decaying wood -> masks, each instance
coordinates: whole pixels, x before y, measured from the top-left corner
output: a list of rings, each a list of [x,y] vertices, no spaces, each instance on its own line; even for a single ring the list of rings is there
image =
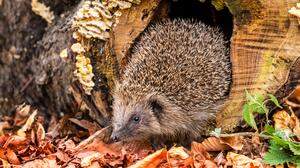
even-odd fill
[[[132,8],[125,10],[119,20],[119,22],[117,26],[113,29],[113,36],[111,42],[111,46],[114,50],[119,64],[121,68],[126,64],[128,56],[129,50],[134,42],[134,41],[140,34],[148,25],[152,19],[158,6],[160,2],[160,0],[149,0],[147,1],[143,1],[137,6],[133,6]]]
[[[105,118],[109,119],[111,116],[111,110],[109,106],[112,101],[111,94],[107,93],[112,91],[114,86],[114,82],[119,78],[121,69],[124,68],[128,55],[130,49],[134,41],[144,30],[148,25],[152,19],[160,2],[159,0],[153,0],[149,1],[143,1],[138,5],[134,5],[128,9],[122,10],[122,16],[118,18],[119,22],[113,29],[110,34],[111,36],[108,42],[104,44],[94,43],[92,50],[92,55],[96,77],[96,86],[92,94],[92,100],[97,108]]]
[[[294,16],[288,14],[288,10],[298,2],[297,0],[233,0],[235,1],[225,0],[226,4],[234,17],[234,25],[233,36],[231,40],[231,57],[233,73],[233,82],[229,98],[223,111],[218,114],[217,119],[218,126],[227,131],[231,131],[242,120],[242,106],[245,100],[245,89],[252,93],[260,93],[264,95],[268,93],[274,94],[287,80],[290,69],[296,59],[300,57],[300,35],[299,26],[297,20]]]

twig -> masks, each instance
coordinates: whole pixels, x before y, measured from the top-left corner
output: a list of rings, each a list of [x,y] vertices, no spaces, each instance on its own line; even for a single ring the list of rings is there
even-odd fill
[[[260,134],[259,134],[255,132],[238,132],[240,133],[225,134],[220,134],[219,137],[226,137],[241,136],[251,137],[254,136],[258,136],[262,138],[269,139],[271,138],[271,136]]]
[[[288,100],[285,100],[285,103],[290,106],[294,108],[300,108],[300,104],[298,104]]]

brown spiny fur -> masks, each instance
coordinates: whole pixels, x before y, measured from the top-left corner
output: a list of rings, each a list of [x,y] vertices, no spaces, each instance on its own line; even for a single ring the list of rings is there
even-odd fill
[[[188,137],[190,140],[200,136],[210,127],[214,126],[215,113],[222,107],[224,100],[228,95],[231,79],[230,61],[228,49],[222,33],[216,28],[210,27],[202,23],[189,20],[166,20],[151,26],[141,37],[140,41],[136,44],[132,54],[131,62],[127,66],[123,76],[121,82],[117,84],[114,92],[113,117],[113,130],[112,137],[116,137],[120,140],[142,139],[146,139],[158,137],[166,137],[170,140],[177,140],[183,137]]]

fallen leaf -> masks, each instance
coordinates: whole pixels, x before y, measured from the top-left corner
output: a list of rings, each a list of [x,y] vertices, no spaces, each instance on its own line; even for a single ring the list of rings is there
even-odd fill
[[[133,165],[129,166],[129,168],[151,168],[156,167],[162,162],[165,160],[166,160],[167,155],[167,151],[164,147],[163,149],[156,151],[156,152],[149,155],[143,159],[137,162]]]
[[[38,137],[36,137],[38,144],[42,144],[41,143],[45,138],[46,135],[43,125],[39,123],[37,123],[37,127],[36,136]]]
[[[86,139],[78,144],[74,149],[74,151],[82,150],[84,148],[89,144],[96,138],[100,139],[104,139],[102,138],[104,137],[107,130],[111,128],[110,127],[106,127],[104,128],[100,130],[99,130],[92,135],[90,136]]]
[[[220,142],[223,144],[225,144],[231,147],[232,149],[237,150],[242,150],[243,146],[243,137],[241,136],[233,136],[231,137],[224,137],[220,138]]]
[[[290,116],[286,111],[282,110],[280,111],[279,111],[273,115],[274,126],[275,130],[280,130],[285,132],[287,134],[285,135],[289,135],[293,132],[292,131],[289,127],[290,121],[291,120]]]
[[[22,168],[36,168],[34,167],[41,168],[48,168],[46,167],[53,168],[59,167],[61,166],[57,165],[57,163],[55,159],[43,158],[45,159],[36,159],[32,161],[26,163],[22,165]]]
[[[0,148],[0,158],[4,160],[7,160],[5,153],[7,151],[1,147]]]
[[[10,163],[7,161],[3,159],[0,159],[2,163],[1,167],[4,168],[11,168],[12,167]]]
[[[180,157],[182,159],[186,159],[190,157],[188,153],[187,153],[183,147],[172,147],[168,152],[169,156],[172,157]]]
[[[57,151],[57,152],[52,155],[54,155],[58,158],[57,159],[63,162],[69,162],[71,159],[68,154],[67,154],[64,152],[60,150]]]
[[[86,168],[100,168],[101,166],[98,162],[94,161],[93,163],[92,161],[92,164]]]
[[[30,143],[28,142],[30,141],[26,138],[21,136],[15,135],[13,135],[9,137],[3,146],[4,149],[8,148],[10,146],[18,146],[26,144]]]
[[[78,125],[79,126],[88,130],[90,135],[94,134],[96,131],[101,129],[101,127],[94,123],[90,122],[86,120],[80,120],[73,118],[69,118],[70,121]]]
[[[97,152],[89,152],[87,156],[83,157],[80,164],[82,167],[90,166],[93,161],[100,159],[100,158],[102,155],[101,153]]]
[[[21,129],[18,130],[17,133],[18,136],[26,137],[26,133],[25,132],[31,128],[32,124],[34,121],[35,117],[37,114],[37,110],[34,110],[34,111],[29,117],[26,122]]]
[[[11,127],[10,126],[10,124],[6,121],[2,122],[0,122],[0,136],[3,135],[4,135],[4,129]]]
[[[224,138],[224,142],[221,141],[220,138],[214,137],[210,137],[206,139],[201,143],[203,149],[206,151],[222,151],[230,148],[229,147],[226,143],[227,143],[226,140],[229,142],[231,142],[233,146],[233,142],[230,141],[230,138],[226,139],[227,138]]]
[[[197,155],[197,159],[204,160],[210,159],[211,158],[210,154],[206,151],[201,143],[193,142],[192,141],[191,147],[191,151],[195,158]]]
[[[237,168],[263,168],[263,164],[260,161],[254,160],[244,155],[233,153],[235,152],[228,152],[226,158],[228,162],[227,164]]]
[[[293,113],[291,115],[290,121],[290,125],[293,132],[296,136],[298,139],[299,141],[300,139],[300,122],[296,115]]]
[[[14,151],[10,149],[7,149],[7,151],[6,156],[9,162],[10,163],[16,165],[20,165],[20,161]]]

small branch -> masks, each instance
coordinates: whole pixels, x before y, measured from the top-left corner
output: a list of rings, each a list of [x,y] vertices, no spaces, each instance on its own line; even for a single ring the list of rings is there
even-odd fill
[[[271,136],[259,134],[255,132],[238,132],[240,133],[225,134],[220,134],[219,137],[227,137],[240,136],[244,136],[249,137],[258,136],[265,139],[270,139],[271,137]]]
[[[291,107],[296,108],[300,108],[300,104],[298,104],[288,100],[285,100],[285,103]]]

